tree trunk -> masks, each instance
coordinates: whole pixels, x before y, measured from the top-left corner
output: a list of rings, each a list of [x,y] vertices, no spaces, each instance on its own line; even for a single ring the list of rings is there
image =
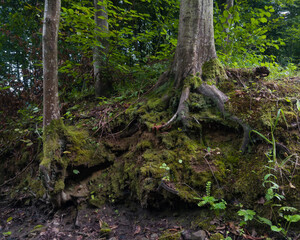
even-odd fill
[[[227,27],[223,30],[225,31],[227,35],[226,39],[227,45],[229,42],[229,31],[231,23],[230,25],[229,20],[233,17],[231,16],[233,15],[229,14],[226,20],[226,23],[228,27]],[[229,10],[230,8],[234,6],[234,0],[226,0],[226,10],[230,11]]]
[[[52,120],[60,118],[59,106],[58,89],[58,81],[57,46],[58,35],[61,0],[45,0],[45,9],[44,14],[43,33],[43,87],[43,125],[44,127],[48,126]]]
[[[97,44],[101,44],[102,47],[96,45],[93,51],[94,73],[95,89],[95,93],[96,97],[104,96],[108,94],[108,92],[111,88],[111,84],[108,80],[107,76],[105,76],[105,65],[107,65],[106,60],[107,55],[108,51],[108,43],[105,37],[100,37],[101,33],[108,33],[109,29],[108,20],[107,22],[108,17],[106,9],[103,0],[94,0],[95,15],[94,18],[96,26],[96,38]]]
[[[244,137],[241,149],[244,152],[249,141],[249,134],[250,128],[235,116],[229,114],[225,111],[224,104],[229,98],[215,86],[221,81],[228,78],[223,67],[217,57],[214,40],[213,15],[213,0],[187,0],[181,1],[179,23],[178,42],[173,63],[170,71],[163,74],[157,83],[160,84],[172,75],[175,78],[174,85],[176,89],[182,89],[180,100],[177,110],[171,119],[166,123],[155,128],[157,129],[164,128],[168,126],[178,118],[182,123],[184,130],[188,130],[190,126],[189,109],[187,101],[192,90],[207,97],[212,99],[215,103],[219,111],[225,116],[229,116],[228,119],[237,123],[244,129]]]
[[[40,164],[40,172],[43,183],[52,203],[56,207],[61,205],[61,195],[64,184],[61,180],[61,185],[57,185],[58,180],[65,173],[62,173],[61,160],[62,153],[63,138],[61,133],[63,128],[63,122],[60,118],[58,88],[58,72],[57,47],[61,0],[45,0],[44,20],[43,27],[43,93],[43,148],[43,158]]]
[[[217,58],[214,41],[213,14],[213,0],[187,0],[182,2],[181,0],[178,38],[178,43],[175,54],[175,58],[170,72],[175,75],[175,87],[177,88],[183,85],[183,80],[190,75],[196,75],[196,73],[202,74],[202,64],[211,60]]]

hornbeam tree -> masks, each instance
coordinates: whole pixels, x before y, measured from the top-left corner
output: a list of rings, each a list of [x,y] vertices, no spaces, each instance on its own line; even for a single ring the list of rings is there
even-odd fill
[[[57,47],[58,33],[60,13],[60,7],[61,3],[60,0],[46,0],[45,4],[43,30],[43,80],[43,124],[44,128],[50,124],[52,120],[60,118],[59,106],[58,89],[58,74],[57,51]]]
[[[58,90],[58,74],[57,45],[59,25],[61,1],[59,0],[45,0],[44,18],[43,27],[43,104],[43,158],[40,164],[40,172],[43,184],[54,206],[61,206],[61,188],[58,188],[57,181],[62,173],[60,173],[62,168],[58,164],[60,160],[63,140],[61,134],[63,127],[63,123],[60,117]]]
[[[164,128],[168,126],[176,120],[180,120],[185,128],[188,128],[189,122],[189,111],[187,101],[192,90],[196,92],[212,99],[219,110],[223,115],[242,126],[244,131],[244,138],[241,150],[244,151],[249,140],[249,134],[250,128],[235,116],[225,113],[224,104],[229,98],[215,86],[227,80],[227,76],[223,67],[217,57],[214,40],[213,15],[213,0],[181,0],[179,21],[178,42],[173,62],[170,70],[161,75],[157,87],[167,81],[174,80],[174,89],[181,89],[181,96],[177,110],[171,119],[166,123],[155,128],[157,129]]]

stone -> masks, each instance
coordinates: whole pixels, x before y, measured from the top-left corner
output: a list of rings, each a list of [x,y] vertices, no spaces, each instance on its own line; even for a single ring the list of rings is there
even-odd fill
[[[152,235],[151,233],[150,240],[158,240],[159,237],[158,234],[154,233]]]
[[[113,238],[109,238],[108,240],[117,240],[117,238],[115,237],[111,237]]]
[[[205,240],[207,236],[205,231],[203,230],[199,230],[199,231],[192,233],[192,240]]]

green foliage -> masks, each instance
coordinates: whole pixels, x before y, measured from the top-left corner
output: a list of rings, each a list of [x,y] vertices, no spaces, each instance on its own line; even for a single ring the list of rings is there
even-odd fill
[[[246,225],[247,220],[248,221],[251,221],[254,217],[256,214],[256,212],[252,210],[246,209],[248,210],[242,209],[238,211],[238,215],[243,217],[244,220],[240,222],[240,226]]]
[[[204,196],[200,198],[196,198],[194,199],[200,200],[198,204],[199,208],[200,207],[207,205],[210,205],[210,209],[214,211],[217,216],[219,216],[220,211],[226,209],[227,202],[223,199],[219,200],[212,196],[210,196],[211,190],[211,183],[209,180],[206,184],[206,196]]]
[[[286,237],[291,224],[300,221],[300,214],[288,215],[282,213],[285,212],[298,212],[297,208],[286,206],[281,207],[281,204],[276,204],[275,201],[276,200],[280,202],[285,199],[284,195],[279,193],[280,189],[278,182],[278,177],[275,175],[280,171],[282,177],[283,168],[287,161],[291,160],[292,156],[287,156],[280,164],[280,160],[277,154],[276,146],[275,131],[278,125],[281,115],[287,126],[287,122],[283,110],[279,109],[275,118],[270,120],[271,132],[270,130],[271,139],[259,132],[254,130],[252,131],[262,138],[266,143],[270,144],[272,148],[266,155],[269,164],[264,166],[270,171],[264,176],[262,185],[266,188],[266,192],[265,197],[266,201],[265,206],[270,205],[273,213],[273,208],[280,207],[277,212],[278,216],[286,220],[284,225],[278,222],[276,218],[275,219],[276,223],[275,224],[269,219],[257,215],[255,211],[251,210],[246,210],[242,209],[238,211],[238,215],[244,218],[240,223],[241,226],[246,225],[248,221],[255,220],[262,224],[266,224],[270,226],[271,231],[279,233]],[[290,172],[287,172],[286,178]]]
[[[246,225],[249,221],[255,220],[260,223],[263,224],[270,226],[271,231],[279,233],[286,237],[291,223],[295,223],[299,221],[300,221],[300,216],[299,214],[291,215],[284,215],[280,212],[282,208],[277,212],[281,213],[280,217],[283,217],[286,221],[284,225],[278,224],[280,223],[274,224],[273,225],[272,221],[266,218],[258,216],[255,211],[247,209],[248,210],[242,209],[238,211],[238,215],[243,217],[243,221],[240,222],[240,226]],[[285,209],[293,209],[293,211],[297,211],[297,209],[289,207],[282,207]]]
[[[300,45],[295,43],[299,38],[294,37],[299,31],[299,26],[300,22],[298,17],[293,13],[297,11],[295,8],[299,9],[298,5],[292,1],[287,2],[283,5],[281,1],[274,3],[263,1],[259,2],[255,1],[239,1],[232,7],[228,9],[216,4],[215,11],[215,39],[219,57],[222,62],[229,67],[240,68],[250,67],[264,65],[270,65],[272,77],[290,75],[294,73],[296,69],[292,69],[292,64],[287,69],[283,69],[278,62],[286,66],[293,61],[297,64],[297,55],[293,51],[299,51],[299,47],[294,47],[288,55],[283,49],[290,49],[292,41],[294,46]],[[294,22],[292,24],[287,25],[288,21]],[[286,32],[283,34],[278,34],[278,32]],[[284,16],[283,12],[287,13]]]
[[[165,170],[164,176],[163,176],[162,180],[169,181],[170,181],[170,168],[166,165],[168,164],[163,163],[160,167],[160,168]]]

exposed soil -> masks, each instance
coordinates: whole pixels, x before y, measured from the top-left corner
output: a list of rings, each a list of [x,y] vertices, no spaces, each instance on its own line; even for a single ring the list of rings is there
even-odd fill
[[[159,210],[157,209],[142,209],[139,205],[134,203],[129,204],[108,204],[100,208],[92,208],[86,203],[81,203],[77,210],[73,203],[57,211],[51,212],[51,206],[39,200],[33,200],[24,196],[10,201],[3,199],[3,194],[0,204],[0,239],[13,240],[21,239],[42,240],[54,239],[61,240],[67,239],[71,240],[94,239],[127,240],[131,240],[186,239],[210,239],[215,234],[222,234],[222,236],[230,236],[234,239],[262,239],[260,238],[255,238],[256,232],[254,231],[250,235],[246,231],[243,238],[237,224],[238,223],[220,221],[219,219],[210,217],[214,214],[198,207],[190,208],[181,205],[175,206],[170,209]],[[198,223],[207,219],[207,224],[213,226],[214,231],[202,230]]]

